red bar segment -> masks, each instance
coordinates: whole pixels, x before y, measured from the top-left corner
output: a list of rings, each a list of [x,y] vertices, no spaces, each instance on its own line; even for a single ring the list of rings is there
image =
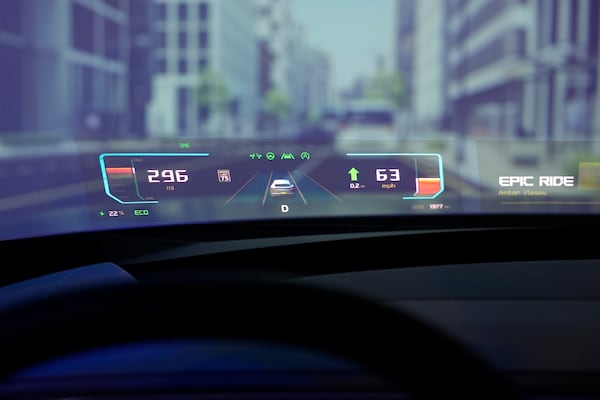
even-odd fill
[[[106,173],[111,174],[125,174],[132,175],[133,173],[133,169],[130,167],[112,167],[110,168],[106,168]]]
[[[441,188],[441,178],[417,178],[417,189],[416,196],[429,196],[434,195],[440,192]]]

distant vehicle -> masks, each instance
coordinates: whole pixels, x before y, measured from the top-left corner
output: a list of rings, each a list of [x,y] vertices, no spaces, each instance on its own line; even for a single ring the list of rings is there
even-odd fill
[[[337,133],[340,126],[342,117],[341,113],[337,110],[333,109],[327,109],[321,114],[318,125],[320,130],[326,135],[330,135],[332,136]]]
[[[357,151],[361,152],[377,151],[383,149],[389,150],[394,148],[399,138],[395,109],[390,105],[384,102],[365,100],[350,104],[347,108],[335,139],[335,147],[338,152],[344,153]]]
[[[287,179],[274,179],[271,184],[270,189],[270,194],[272,197],[276,197],[284,195],[290,195],[294,194],[295,190],[295,186]]]
[[[316,120],[306,128],[302,135],[301,140],[306,142],[321,143],[330,143],[336,135],[340,127],[343,115],[340,111],[334,108],[327,108],[322,111]]]

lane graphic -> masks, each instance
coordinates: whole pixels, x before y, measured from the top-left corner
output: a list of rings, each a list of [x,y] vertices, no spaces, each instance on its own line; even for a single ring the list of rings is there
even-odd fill
[[[231,196],[226,199],[225,204],[237,204],[244,203],[259,202],[262,207],[271,204],[279,204],[283,202],[294,204],[294,203],[306,206],[312,201],[323,200],[334,200],[339,202],[343,201],[324,185],[320,183],[302,171],[296,170],[289,170],[285,171],[275,170],[259,171],[242,184]]]

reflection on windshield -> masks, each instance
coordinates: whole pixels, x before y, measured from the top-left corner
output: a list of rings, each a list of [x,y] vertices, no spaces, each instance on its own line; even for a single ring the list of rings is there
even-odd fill
[[[86,194],[80,164],[83,156],[125,149],[139,153],[170,139],[184,150],[203,141],[226,140],[229,146],[236,143],[273,140],[338,148],[348,106],[358,101],[383,102],[393,110],[393,131],[389,151],[440,154],[459,180],[498,189],[498,175],[515,175],[480,163],[486,151],[497,152],[496,142],[516,143],[493,155],[495,162],[507,164],[506,170],[551,164],[564,166],[577,161],[587,163],[589,173],[600,160],[598,135],[600,131],[599,1],[577,0],[22,0],[0,1],[0,175],[5,189],[0,200],[0,213],[43,208],[56,211],[84,207]],[[492,170],[491,182],[486,182],[486,170]]]

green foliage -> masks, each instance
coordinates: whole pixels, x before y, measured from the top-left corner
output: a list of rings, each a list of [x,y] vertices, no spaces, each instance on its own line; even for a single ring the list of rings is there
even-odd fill
[[[577,179],[579,176],[579,167],[581,162],[600,163],[600,155],[594,153],[590,151],[583,151],[573,155],[564,161],[563,166],[563,174],[568,175],[575,176]]]
[[[226,108],[230,102],[230,98],[226,82],[220,74],[205,67],[199,74],[197,88],[197,97],[198,105],[202,107],[207,107],[211,109],[222,110]]]
[[[387,101],[397,108],[401,108],[405,104],[406,98],[406,87],[403,75],[398,71],[381,71],[377,73],[367,89],[367,98]]]
[[[272,89],[266,94],[263,106],[263,111],[267,114],[279,120],[284,118],[290,113],[291,109],[291,104],[286,94],[279,90],[275,89]]]
[[[426,142],[426,144],[428,149],[433,152],[440,152],[446,150],[448,143],[446,140],[438,139],[432,139]]]

